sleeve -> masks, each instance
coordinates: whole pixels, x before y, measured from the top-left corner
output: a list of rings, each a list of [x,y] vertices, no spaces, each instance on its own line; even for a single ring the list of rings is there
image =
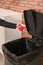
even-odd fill
[[[0,26],[6,27],[9,28],[16,29],[16,25],[18,24],[8,22],[4,20],[0,19]]]

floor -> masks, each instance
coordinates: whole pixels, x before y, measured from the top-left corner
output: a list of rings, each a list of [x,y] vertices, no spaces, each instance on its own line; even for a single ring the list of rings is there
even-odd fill
[[[2,54],[0,52],[0,65],[4,65],[4,60],[2,59],[4,59]]]

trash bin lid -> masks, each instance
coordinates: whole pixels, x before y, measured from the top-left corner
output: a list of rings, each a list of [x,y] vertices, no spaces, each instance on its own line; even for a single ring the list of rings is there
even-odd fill
[[[25,10],[24,12],[24,16],[26,27],[28,32],[34,36],[42,40],[43,40],[43,14],[35,11],[36,10]]]

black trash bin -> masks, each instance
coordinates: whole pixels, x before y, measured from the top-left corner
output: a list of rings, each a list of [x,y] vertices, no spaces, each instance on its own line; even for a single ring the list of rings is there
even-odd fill
[[[43,42],[42,29],[42,24],[40,24],[40,31],[39,28],[38,22],[37,24],[36,22],[37,18],[36,16],[36,12],[32,10],[28,10],[30,11],[27,10],[25,11],[24,12],[24,16],[27,29],[27,30],[31,35],[32,33],[33,38],[32,36],[32,39],[26,38],[20,38],[9,42],[2,45],[2,49],[4,53],[5,61],[5,65],[24,65],[26,64],[31,65],[35,65],[33,64],[39,65],[40,61],[39,60],[40,56],[40,52],[43,47]],[[43,15],[38,13],[37,13],[38,18],[39,16],[38,15]],[[42,44],[37,44],[40,42]],[[41,20],[40,22],[42,23]],[[37,26],[36,27],[36,25],[37,25]],[[38,21],[39,22],[38,20],[37,23]]]
[[[35,42],[32,41],[26,38],[20,38],[22,39],[17,39],[13,41],[7,43],[2,46],[2,47],[4,54],[5,57],[7,61],[8,60],[14,65],[22,65],[26,64],[26,63],[31,61],[34,57],[38,55],[40,52],[37,51],[41,51],[40,50],[41,47],[38,48],[35,43]],[[38,54],[35,53],[37,52]],[[35,54],[35,55],[34,56],[34,54]],[[6,63],[6,62],[5,61],[5,63]]]

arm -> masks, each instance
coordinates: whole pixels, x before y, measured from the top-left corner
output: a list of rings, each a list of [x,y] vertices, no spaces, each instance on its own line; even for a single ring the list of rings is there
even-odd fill
[[[3,26],[4,27],[16,29],[17,24],[8,22],[4,20],[0,19],[0,26]]]

